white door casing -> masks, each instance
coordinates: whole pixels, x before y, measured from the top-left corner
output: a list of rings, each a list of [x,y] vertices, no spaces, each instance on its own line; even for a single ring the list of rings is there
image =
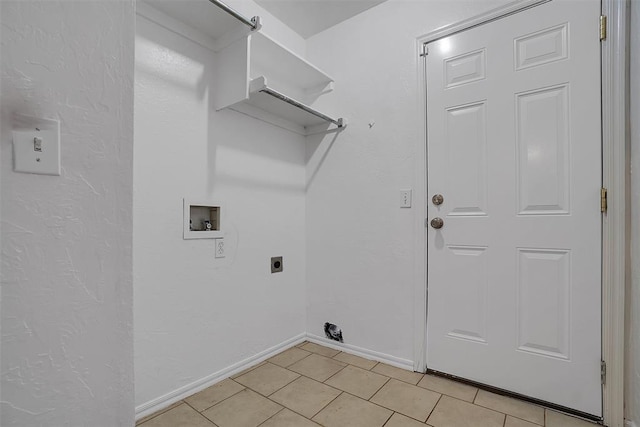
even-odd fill
[[[600,57],[597,27],[600,6],[598,1],[578,2],[557,0],[429,44],[427,57],[428,217],[442,217],[445,225],[439,230],[427,228],[428,278],[427,367],[601,417],[602,413],[600,374],[601,336],[601,221],[599,202],[601,179],[600,100]],[[438,207],[430,202],[431,196],[438,193],[444,196],[444,203]]]

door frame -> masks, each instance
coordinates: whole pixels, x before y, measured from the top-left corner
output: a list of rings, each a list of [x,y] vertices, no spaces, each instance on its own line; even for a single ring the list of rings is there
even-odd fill
[[[606,365],[606,380],[602,388],[603,404],[603,422],[610,427],[624,427],[624,378],[625,284],[630,243],[627,237],[628,205],[628,157],[629,135],[627,129],[629,109],[628,88],[628,16],[629,0],[601,0],[601,14],[607,16],[607,38],[601,42],[602,133],[602,182],[608,193],[608,210],[602,216],[602,358]],[[427,270],[427,243],[425,230],[427,215],[427,181],[426,64],[422,57],[426,44],[462,31],[478,26],[553,0],[517,0],[471,18],[442,27],[417,38],[416,43],[418,55],[417,67],[419,102],[417,110],[420,115],[420,136],[416,150],[415,198],[416,202],[414,244],[415,261],[414,282],[414,371],[426,372]]]

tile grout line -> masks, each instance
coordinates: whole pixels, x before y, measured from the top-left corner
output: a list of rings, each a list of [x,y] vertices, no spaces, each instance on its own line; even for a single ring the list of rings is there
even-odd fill
[[[287,369],[293,372],[296,372],[291,370],[288,368],[300,362],[317,353],[309,352],[310,353],[301,359],[292,363],[286,367],[282,367],[285,369]]]
[[[283,407],[274,414],[258,425],[257,427],[259,427],[261,426],[268,421],[273,418],[280,413],[286,409],[289,409],[281,405]]]
[[[476,393],[475,391],[474,396],[471,402],[469,403],[475,404],[475,401],[479,393],[480,389],[478,388],[476,388]]]
[[[393,410],[390,416],[389,416],[382,426],[383,427],[387,426],[387,424],[388,424],[390,420],[396,412],[394,411]]]
[[[268,395],[264,395],[256,390],[251,389],[262,396],[263,396],[267,398],[272,395],[276,393],[286,387],[290,384],[299,379],[302,375],[298,373],[292,372],[294,371],[288,371],[297,374],[298,376],[281,387],[274,391]],[[287,368],[282,368],[285,369]]]
[[[372,403],[371,400],[387,383],[392,379],[389,377],[387,377],[387,379],[382,386],[378,389],[376,391],[367,401],[371,402],[371,403],[375,404],[373,401]]]
[[[543,411],[543,423],[545,423],[545,424],[541,425],[536,422],[511,414],[505,412],[499,411],[494,408],[492,408],[478,404],[474,402],[472,404],[478,407],[489,410],[506,415],[508,415],[514,418],[524,421],[528,422],[537,426],[544,427],[546,423],[545,418],[544,412],[545,414],[545,408],[536,405],[532,405],[537,408],[541,408]],[[528,402],[524,402],[522,403],[526,403]],[[457,399],[460,400],[462,399]]]
[[[368,369],[337,359],[341,354],[352,355],[342,351],[330,356],[303,348],[307,344],[315,344],[306,340],[293,347],[309,353],[302,358],[284,366],[273,363],[269,360],[289,350],[285,350],[260,363],[253,366],[233,377],[224,378],[243,388],[234,393],[200,411],[193,406],[186,400],[204,390],[180,400],[159,411],[144,418],[142,422],[136,422],[135,426],[140,427],[144,424],[184,404],[195,411],[204,419],[216,426],[214,422],[202,413],[220,404],[246,390],[264,398],[281,407],[278,411],[258,425],[262,425],[287,409],[292,412],[311,422],[316,422],[312,419],[323,411],[341,396],[345,394],[372,404],[376,406],[390,411],[391,413],[382,426],[386,426],[396,412],[427,426],[428,421],[445,396],[461,403],[469,403],[473,406],[494,412],[503,416],[502,427],[507,427],[507,419],[510,415],[514,419],[534,424],[538,427],[543,427],[547,425],[547,407],[529,404],[533,408],[539,408],[543,410],[543,422],[541,426],[535,421],[517,416],[477,403],[482,390],[476,387],[475,393],[470,402],[464,399],[424,387],[418,385],[427,375],[423,373],[417,383],[412,382],[374,371],[375,368],[384,363],[364,358],[360,358],[375,363]],[[371,401],[392,379],[408,385],[439,394],[439,397],[423,422],[413,417]],[[310,417],[301,414],[294,410],[271,399],[274,394],[287,387],[300,378],[304,378],[326,386],[339,392],[337,396],[324,405]],[[342,372],[348,367],[378,374],[386,379],[373,393],[367,400],[326,383]],[[264,395],[256,390],[237,381],[241,377],[254,371],[267,363],[285,370],[298,376],[267,395]],[[321,381],[290,369],[291,366],[303,361],[314,354],[345,365],[337,371]],[[327,348],[318,344],[314,345],[318,348]],[[514,400],[521,402],[518,398]]]
[[[310,421],[312,421],[311,419],[304,415],[291,408],[288,407],[267,397],[267,399],[276,404],[283,407],[283,409],[287,409],[292,412]],[[324,408],[325,407],[321,408],[324,409]]]
[[[339,352],[339,353],[332,357],[332,359],[336,359],[338,361],[343,362],[340,360],[335,358],[341,354],[346,354],[351,356],[356,357],[369,361],[374,362],[374,365],[370,368],[366,368],[354,365],[354,364],[349,363],[347,364],[364,370],[371,371],[379,362],[373,360],[358,356],[342,351]],[[348,362],[344,362],[342,363],[346,363]]]
[[[348,364],[347,364],[338,371],[333,374],[329,377],[323,381],[320,382],[323,384],[329,385],[325,383],[326,382],[341,372],[349,366],[352,366]]]
[[[252,366],[232,376],[226,378],[230,379],[235,380],[235,378],[240,378],[238,377],[243,376],[254,370],[267,363],[267,360],[265,360]]]
[[[183,399],[183,403],[190,407],[192,409],[200,416],[209,422],[214,426],[217,426],[217,424],[216,424],[202,413],[192,406],[187,402],[184,400]]]
[[[201,411],[198,411],[195,407],[194,409],[200,413],[202,413],[216,406],[247,389],[247,387],[230,378],[227,378],[231,381],[237,384],[242,387],[242,389],[236,392],[231,395],[226,397],[218,402],[206,408]],[[189,404],[185,399],[184,402],[193,408],[193,406]],[[196,394],[192,395],[193,396]]]
[[[372,404],[391,411],[394,412],[398,412],[398,411],[378,403],[369,401],[368,399],[368,402]],[[425,420],[426,421],[420,421],[419,419],[415,418],[412,416],[402,413],[400,413],[400,414],[409,418],[413,420],[415,420],[421,423],[425,424],[428,419],[430,415],[430,413]],[[344,392],[346,393],[358,398],[360,397],[350,394],[352,393]],[[438,400],[443,396],[439,392],[440,396]],[[375,393],[371,398],[375,397]],[[437,406],[437,401],[436,403]],[[435,404],[434,407],[435,409]]]
[[[324,410],[326,408],[334,401],[344,393],[346,392],[340,390],[341,392],[333,399],[325,405],[318,411],[312,416],[308,419],[311,421],[313,421],[313,417],[314,417]]]
[[[417,386],[418,383],[422,381],[422,379],[427,375],[418,372],[405,370],[391,365],[386,365],[398,369],[400,369],[407,372],[416,373],[417,373],[423,376],[415,383],[403,380],[399,378],[392,376],[387,375],[373,370],[377,365],[382,363],[383,362],[379,362],[369,371],[376,373],[380,375],[387,376],[398,381],[415,386]],[[420,387],[423,388],[425,387]]]
[[[385,422],[382,426],[383,427],[387,426],[387,425],[389,421],[393,416],[396,412],[394,411],[393,410],[391,415]]]
[[[431,410],[428,415],[424,422],[426,424],[430,417],[433,413],[440,402],[443,396],[445,396],[444,394],[440,394],[440,396],[437,401],[436,403]]]
[[[508,398],[527,405],[534,408],[538,408],[542,409],[543,413],[543,424],[541,425],[536,422],[527,419],[511,414],[504,412],[476,403],[476,401],[480,393],[481,389],[478,388],[474,400],[472,404],[479,407],[497,412],[505,414],[505,425],[506,423],[506,415],[510,416],[514,418],[534,424],[537,426],[544,427],[546,424],[546,414],[547,408],[517,399],[512,398],[510,397],[506,397]]]
[[[183,403],[187,403],[184,400],[180,400],[168,406],[167,407],[149,415],[143,418],[139,421],[135,423],[135,427],[138,427],[147,422],[169,411],[174,409]]]
[[[306,376],[302,374],[297,373],[294,371],[289,371],[295,373],[300,376],[288,384],[287,385],[292,383],[302,377],[326,386],[340,392],[337,396],[325,405],[310,418],[283,404],[271,399],[271,396],[277,392],[277,391],[268,396],[264,397],[274,403],[295,413],[310,421],[314,421],[311,418],[316,415],[328,406],[332,402],[340,396],[340,395],[345,392],[341,390],[314,379]]]

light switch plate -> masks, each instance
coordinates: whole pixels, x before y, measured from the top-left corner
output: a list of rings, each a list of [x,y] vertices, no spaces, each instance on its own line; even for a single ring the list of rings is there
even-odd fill
[[[400,190],[400,207],[403,208],[411,208],[412,204],[412,190],[410,189],[402,189],[404,190]]]
[[[13,145],[14,171],[19,172],[60,176],[60,126],[58,120],[44,119],[21,115],[14,115],[13,130]]]

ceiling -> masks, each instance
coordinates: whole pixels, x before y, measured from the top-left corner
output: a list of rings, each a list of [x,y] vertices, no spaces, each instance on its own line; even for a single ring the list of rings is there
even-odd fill
[[[258,4],[296,32],[306,39],[326,29],[350,18],[385,1],[386,0],[255,0]]]

